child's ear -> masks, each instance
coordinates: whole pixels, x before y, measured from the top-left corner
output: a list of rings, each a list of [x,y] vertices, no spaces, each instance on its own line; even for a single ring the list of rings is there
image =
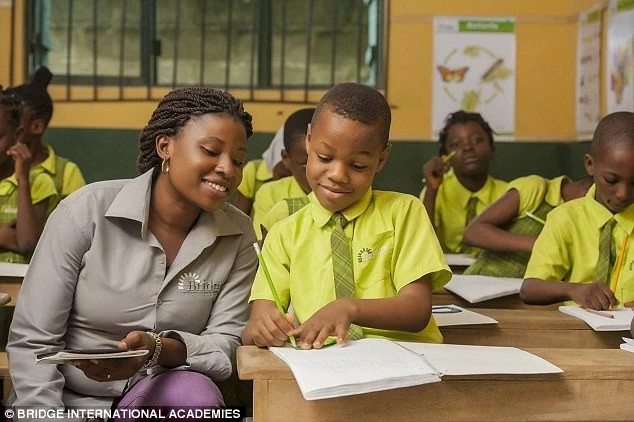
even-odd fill
[[[381,153],[380,154],[379,159],[379,163],[376,171],[377,173],[381,171],[385,165],[391,151],[392,144],[388,142]]]
[[[290,169],[290,157],[286,149],[282,149],[281,154],[283,163],[287,169]]]
[[[47,126],[45,121],[43,120],[45,119],[34,119],[31,123],[30,128],[30,132],[34,134],[39,136],[43,135],[45,131]]]
[[[584,157],[584,163],[585,169],[587,174],[594,177],[594,161],[592,156],[588,153],[586,153]]]
[[[310,144],[312,128],[312,124],[310,122],[307,127],[307,131],[305,139],[305,144],[307,153],[309,154],[310,150]]]

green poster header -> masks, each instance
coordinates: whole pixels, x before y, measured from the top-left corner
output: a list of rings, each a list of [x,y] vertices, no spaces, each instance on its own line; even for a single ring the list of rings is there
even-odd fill
[[[617,6],[616,8],[618,12],[622,12],[634,8],[634,0],[618,0],[617,2]]]
[[[511,33],[515,32],[515,22],[509,21],[498,21],[476,20],[460,20],[458,28],[460,32],[488,32]]]

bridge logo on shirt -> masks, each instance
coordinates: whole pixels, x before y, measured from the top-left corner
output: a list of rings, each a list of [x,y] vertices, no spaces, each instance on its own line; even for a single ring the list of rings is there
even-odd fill
[[[380,247],[373,251],[372,248],[363,248],[359,251],[357,255],[357,259],[359,263],[364,263],[369,261],[376,256],[381,254],[387,251],[388,247],[389,246],[385,245]]]
[[[179,278],[178,289],[181,293],[186,294],[213,295],[217,295],[220,286],[206,280],[202,280],[198,274],[191,272],[183,273]]]

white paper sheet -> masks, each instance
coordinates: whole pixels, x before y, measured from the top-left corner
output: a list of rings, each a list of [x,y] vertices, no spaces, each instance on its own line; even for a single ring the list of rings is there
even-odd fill
[[[9,263],[5,262],[0,262],[0,277],[24,277],[28,268],[28,264]]]
[[[631,322],[634,316],[634,312],[632,309],[628,308],[612,311],[600,311],[614,316],[614,318],[610,318],[595,314],[576,306],[560,306],[559,310],[564,313],[578,318],[583,320],[596,331],[626,331],[630,329]]]
[[[432,307],[432,314],[438,327],[468,325],[497,324],[496,320],[487,316],[468,310],[456,305],[436,305]],[[459,310],[459,312],[452,312],[449,310]]]
[[[469,266],[475,262],[475,258],[470,255],[466,254],[445,254],[445,258],[449,266]]]
[[[495,277],[487,276],[454,274],[451,281],[443,287],[448,290],[458,295],[471,303],[476,303],[496,298],[515,294],[519,293],[523,280],[516,278]]]
[[[444,375],[471,375],[494,374],[535,374],[558,373],[564,372],[559,368],[538,356],[516,348],[462,345],[432,344],[402,342],[398,343],[404,347],[417,353],[424,355],[428,362]]]

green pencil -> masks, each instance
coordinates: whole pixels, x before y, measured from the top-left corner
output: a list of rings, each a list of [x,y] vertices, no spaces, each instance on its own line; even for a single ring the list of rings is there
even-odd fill
[[[447,164],[455,154],[456,152],[456,150],[453,151],[447,155],[442,157],[442,162],[443,164]]]
[[[253,245],[260,264],[264,272],[268,284],[271,291],[276,305],[281,314],[285,317],[285,312],[278,295],[263,257],[261,253],[260,245],[256,241]],[[297,345],[295,339],[293,335],[289,336],[289,340],[293,347],[297,349]]]
[[[536,216],[530,212],[527,212],[526,215],[536,221],[544,225],[546,224],[546,221]]]

